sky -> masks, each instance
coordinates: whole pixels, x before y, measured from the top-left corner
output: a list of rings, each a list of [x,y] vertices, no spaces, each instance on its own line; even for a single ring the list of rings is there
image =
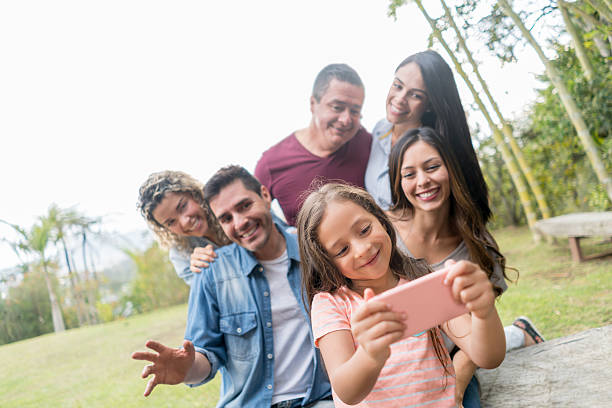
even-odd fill
[[[150,173],[167,169],[184,171],[205,182],[219,167],[237,163],[252,171],[262,152],[295,130],[306,127],[310,121],[309,98],[315,76],[326,64],[344,62],[356,69],[366,86],[362,124],[369,130],[385,115],[385,100],[396,66],[408,55],[427,49],[429,27],[417,8],[410,4],[399,9],[397,21],[387,16],[388,1],[354,0],[183,1],[129,0],[88,1],[84,0],[22,0],[0,3],[0,178],[1,182],[0,219],[29,228],[52,202],[64,208],[72,207],[91,217],[103,216],[103,230],[120,233],[147,228],[135,207],[138,189]],[[482,57],[482,73],[508,118],[521,117],[527,104],[535,98],[534,89],[540,85],[534,77],[544,69],[529,50],[521,49],[519,63],[503,65],[492,57]],[[7,245],[0,241],[0,268],[14,265],[18,260]],[[473,100],[457,77],[464,105],[467,109]],[[8,227],[0,226],[0,238],[15,238]],[[450,64],[450,60],[439,46],[434,46]]]

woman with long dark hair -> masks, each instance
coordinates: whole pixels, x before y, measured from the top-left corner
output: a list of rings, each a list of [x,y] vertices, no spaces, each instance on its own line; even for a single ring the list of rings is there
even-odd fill
[[[463,181],[469,181],[467,190],[470,198],[474,201],[481,221],[485,223],[491,218],[491,210],[489,206],[487,188],[472,142],[465,114],[451,69],[441,56],[433,50],[427,50],[409,56],[398,65],[386,100],[386,118],[378,122],[372,132],[373,142],[365,178],[365,186],[382,208],[387,209],[391,206],[391,193],[389,188],[388,159],[392,147],[407,130],[426,126],[434,129],[448,146],[461,160],[462,165],[456,176]]]
[[[389,159],[389,174],[392,205],[389,214],[398,236],[398,248],[411,257],[423,259],[435,270],[442,268],[447,261],[467,260],[475,263],[487,274],[498,297],[507,288],[505,259],[481,216],[477,201],[472,199],[468,183],[461,177],[463,158],[433,129],[425,127],[407,131],[392,148]],[[462,351],[457,351],[452,358],[457,377],[456,398],[467,407],[480,406],[476,380],[473,375],[477,367]],[[528,318],[520,317],[510,326],[504,328],[506,340],[506,350],[527,346],[544,340]],[[451,354],[454,346],[448,343]]]

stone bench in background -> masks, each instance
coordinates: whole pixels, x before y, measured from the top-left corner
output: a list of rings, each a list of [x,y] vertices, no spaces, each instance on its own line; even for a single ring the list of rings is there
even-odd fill
[[[583,255],[580,244],[580,239],[595,236],[612,237],[612,212],[590,212],[586,213],[573,213],[536,221],[535,228],[542,234],[554,237],[567,237],[569,241],[570,250],[573,261],[577,263],[612,255],[610,251],[599,254],[588,256]]]

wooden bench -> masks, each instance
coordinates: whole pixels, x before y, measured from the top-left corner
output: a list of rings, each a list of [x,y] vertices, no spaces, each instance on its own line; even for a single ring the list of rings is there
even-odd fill
[[[476,374],[481,384],[481,392],[482,406],[499,408],[532,407],[612,407],[612,388],[610,384],[610,375],[612,371],[612,325],[592,329],[566,337],[551,340],[532,346],[508,352],[504,361],[498,368],[491,370],[478,369]]]
[[[583,256],[580,246],[580,238],[597,236],[612,237],[612,212],[589,212],[587,213],[573,213],[537,221],[535,226],[538,231],[543,234],[556,237],[567,237],[569,241],[570,250],[572,258],[575,262],[580,262],[607,256],[612,255],[612,251],[608,251],[600,254],[588,256]]]

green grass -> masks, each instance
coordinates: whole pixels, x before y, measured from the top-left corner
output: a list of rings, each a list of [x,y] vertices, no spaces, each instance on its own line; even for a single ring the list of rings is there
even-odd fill
[[[527,228],[506,228],[494,232],[502,253],[507,257],[507,265],[518,269],[518,281],[509,285],[509,289],[496,304],[504,325],[511,324],[515,317],[522,315],[528,316],[547,339],[565,336],[590,328],[612,324],[612,304],[610,300],[612,292],[612,256],[578,264],[572,263],[567,239],[559,239],[553,244],[543,242],[535,245]],[[612,242],[602,244],[600,240],[591,239],[583,241],[584,254],[600,253],[612,249]],[[516,272],[511,270],[507,272],[511,278],[516,277]]]
[[[4,408],[11,407],[174,407],[193,406],[214,407],[218,397],[219,377],[206,385],[193,389],[184,385],[172,386],[158,386],[150,397],[143,397],[146,380],[139,378],[145,362],[130,359],[131,352],[144,349],[146,339],[154,339],[175,347],[182,343],[186,319],[186,304],[144,315],[92,327],[72,330],[59,334],[50,334],[0,347],[0,406]]]
[[[187,307],[183,305],[102,325],[42,336],[0,347],[0,407],[132,407],[215,406],[218,396],[219,378],[204,386],[193,389],[183,386],[158,386],[149,398],[142,397],[146,381],[140,378],[143,362],[130,359],[132,351],[143,350],[146,339],[154,339],[175,347],[182,343]],[[547,339],[568,335],[593,327],[612,324],[612,302],[609,302],[612,285],[612,257],[576,265],[572,263],[566,241],[560,240],[554,246],[547,243],[534,244],[526,228],[508,228],[494,232],[509,265],[519,269],[519,279],[496,303],[504,324],[509,324],[519,315],[528,315]],[[603,246],[594,241],[585,245],[586,253],[600,252],[612,245]]]

